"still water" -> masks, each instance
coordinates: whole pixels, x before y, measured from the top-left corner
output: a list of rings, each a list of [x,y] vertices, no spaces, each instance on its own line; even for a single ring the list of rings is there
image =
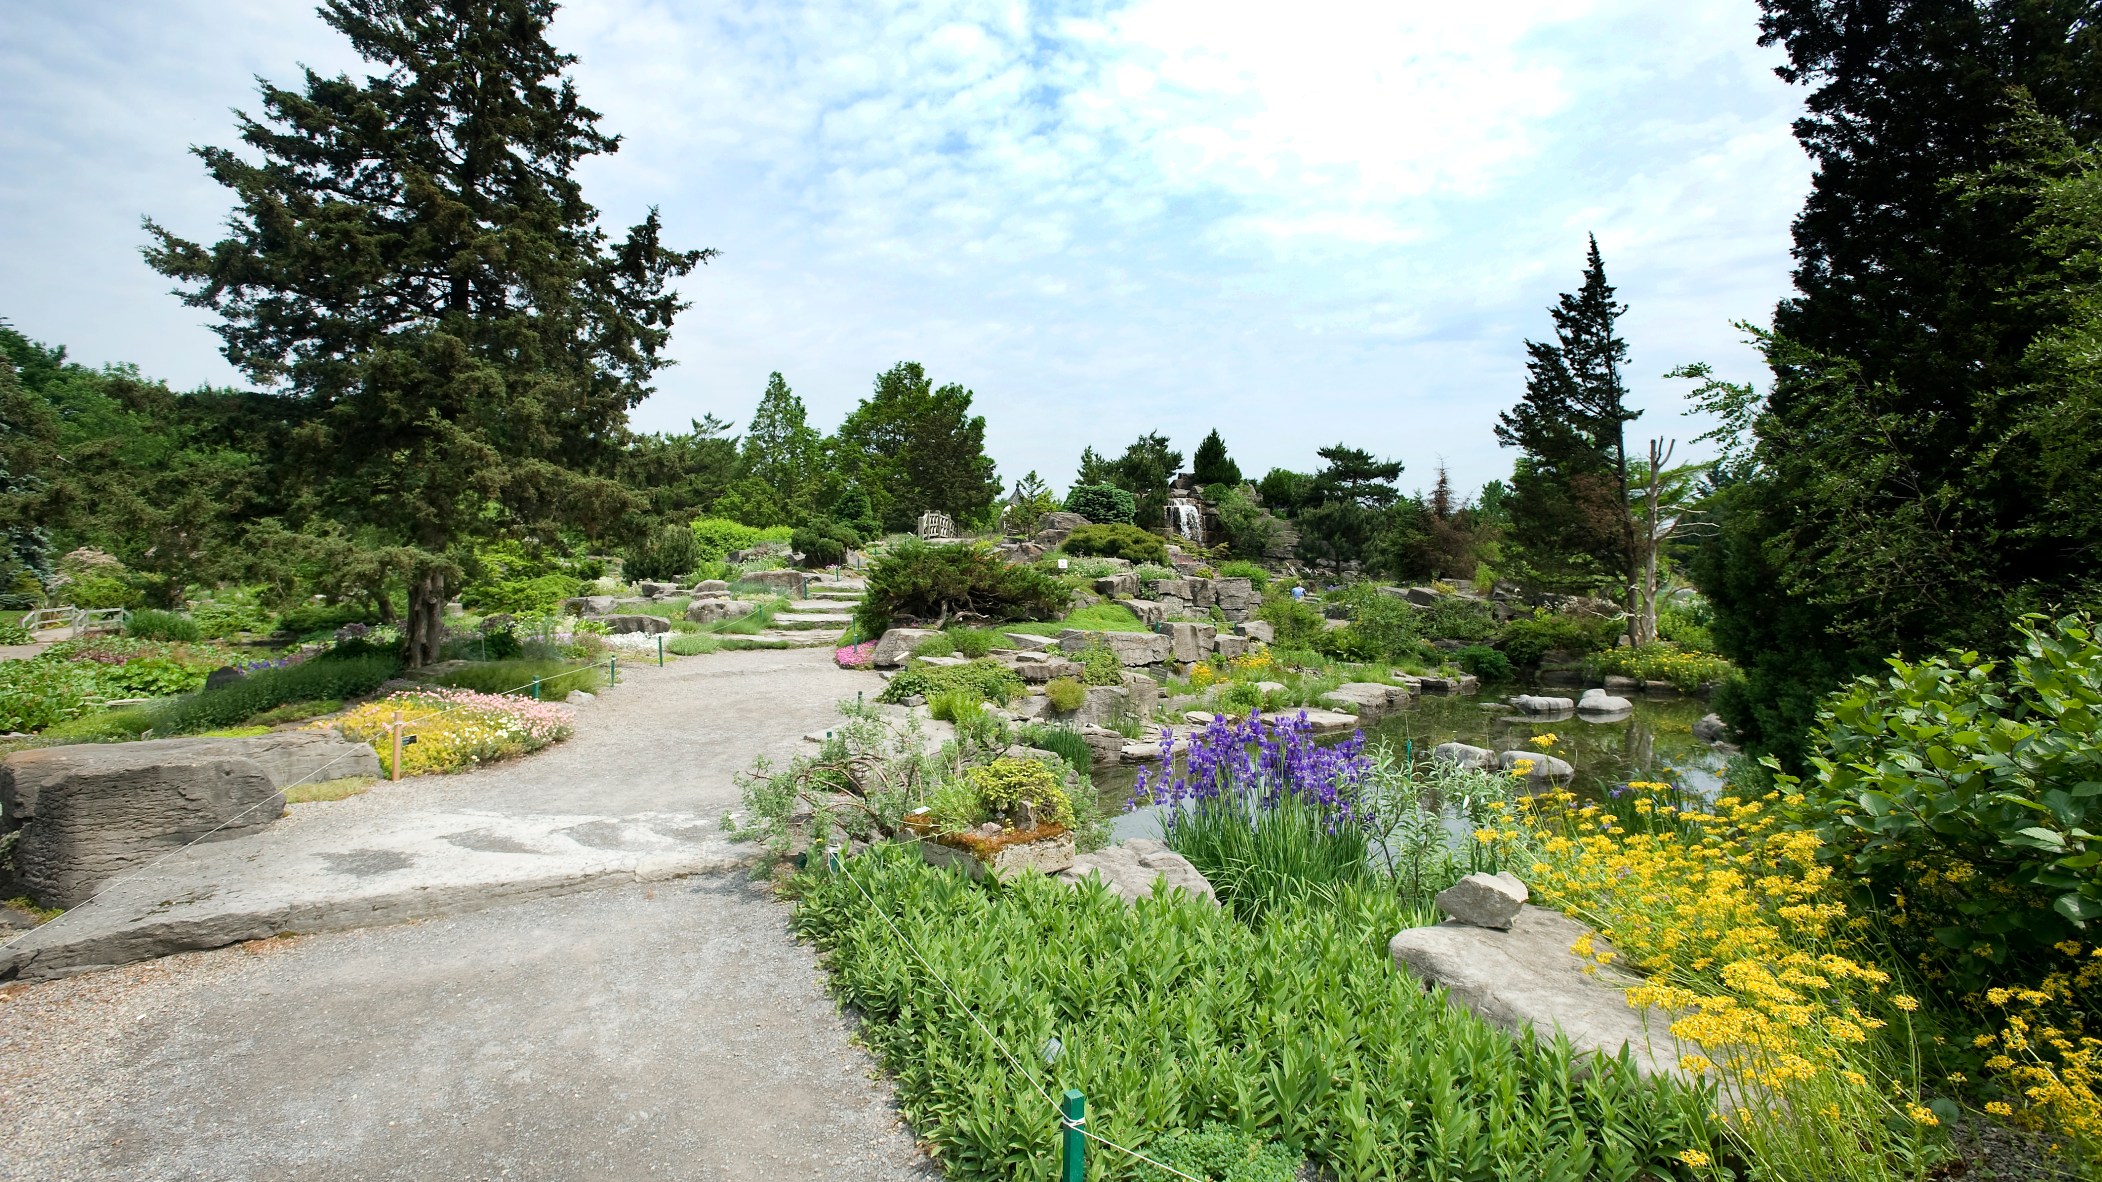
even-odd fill
[[[1632,780],[1670,781],[1711,799],[1720,789],[1728,756],[1692,736],[1692,725],[1711,708],[1700,698],[1633,699],[1633,713],[1607,721],[1591,721],[1580,715],[1552,719],[1519,715],[1503,701],[1510,695],[1527,692],[1575,695],[1574,691],[1500,688],[1477,697],[1423,696],[1412,708],[1382,717],[1365,728],[1368,746],[1385,745],[1396,754],[1425,760],[1439,743],[1458,742],[1497,751],[1538,751],[1533,738],[1552,733],[1558,739],[1548,751],[1574,766],[1573,790],[1582,797],[1597,799]],[[1125,814],[1113,825],[1116,838],[1157,835],[1153,808],[1129,811],[1129,799],[1137,769],[1126,766],[1094,774],[1099,800],[1107,811]]]

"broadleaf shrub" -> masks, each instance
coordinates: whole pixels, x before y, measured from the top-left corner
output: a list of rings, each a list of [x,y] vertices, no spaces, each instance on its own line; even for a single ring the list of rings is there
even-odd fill
[[[125,634],[136,638],[163,641],[195,641],[203,638],[203,630],[195,619],[181,613],[155,609],[141,609],[131,613],[125,624]]]
[[[2077,938],[2092,942],[2092,924],[2102,917],[2102,648],[2089,617],[2071,615],[2052,624],[2034,616],[2019,626],[2020,650],[2003,664],[1966,652],[1911,662],[1893,659],[1886,679],[1860,678],[1827,701],[1813,735],[1812,775],[1775,777],[1785,792],[1799,793],[1798,821],[1818,834],[1824,855],[1895,917],[1887,935],[1929,974],[1962,991],[2041,977],[2067,959],[2054,945]]]
[[[1165,564],[1169,558],[1165,541],[1158,535],[1130,523],[1090,524],[1073,530],[1062,546],[1066,551],[1075,555],[1119,558],[1136,563],[1152,562]]]
[[[1503,653],[1486,645],[1470,645],[1453,652],[1453,661],[1464,671],[1479,677],[1486,681],[1495,681],[1507,678],[1511,675],[1511,663]]]
[[[1076,485],[1070,490],[1065,503],[1066,511],[1081,515],[1096,524],[1133,523],[1136,512],[1136,498],[1129,491],[1110,485]]]
[[[1265,568],[1253,561],[1233,560],[1220,565],[1217,572],[1218,576],[1224,578],[1249,578],[1256,592],[1261,593],[1267,589],[1271,576]]]
[[[866,575],[867,588],[855,618],[863,634],[879,635],[901,616],[926,619],[971,613],[997,620],[1042,620],[1056,618],[1070,602],[1072,591],[1037,567],[1005,564],[986,546],[975,544],[929,545],[912,538],[897,544],[873,563]]]
[[[982,660],[961,665],[931,666],[916,664],[892,677],[878,697],[878,701],[895,704],[914,696],[932,699],[935,695],[960,690],[975,693],[980,699],[1003,705],[1024,691],[1024,684],[1014,671],[996,661]]]
[[[1430,605],[1417,609],[1417,633],[1425,638],[1466,641],[1485,641],[1496,634],[1497,627],[1491,604],[1486,601],[1460,596],[1442,596]]]
[[[1621,627],[1610,619],[1583,618],[1551,612],[1541,607],[1531,615],[1515,618],[1503,626],[1499,646],[1515,666],[1537,665],[1546,653],[1556,651],[1584,654],[1610,647]]]

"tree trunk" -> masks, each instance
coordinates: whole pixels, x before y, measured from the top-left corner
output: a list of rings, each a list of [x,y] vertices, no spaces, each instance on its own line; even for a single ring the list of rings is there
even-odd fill
[[[409,617],[404,639],[404,661],[408,668],[418,668],[438,660],[443,633],[443,618],[446,595],[445,575],[441,570],[429,569],[411,579],[409,595]]]

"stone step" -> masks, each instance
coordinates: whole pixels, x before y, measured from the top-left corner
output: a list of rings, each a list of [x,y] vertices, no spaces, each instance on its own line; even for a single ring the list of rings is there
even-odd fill
[[[774,614],[770,623],[774,630],[795,630],[818,629],[837,631],[852,623],[853,615],[845,613],[799,613],[786,612]]]
[[[829,647],[833,645],[836,634],[832,630],[806,629],[794,631],[766,631],[737,638],[778,647],[803,648]]]
[[[831,599],[793,601],[781,610],[786,613],[801,614],[831,614],[841,612],[845,605],[844,601]]]

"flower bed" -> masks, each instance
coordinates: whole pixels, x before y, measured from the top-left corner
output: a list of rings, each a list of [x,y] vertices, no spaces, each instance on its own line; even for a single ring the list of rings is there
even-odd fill
[[[163,697],[200,690],[210,670],[239,661],[243,655],[225,647],[201,643],[171,643],[120,637],[99,637],[56,644],[31,660],[0,662],[0,731],[36,731],[92,713],[105,700],[141,697]]]
[[[391,725],[398,710],[405,734],[415,736],[415,742],[402,747],[402,775],[455,772],[538,749],[571,735],[574,713],[568,707],[506,695],[485,694],[461,689],[434,689],[401,693],[364,705],[322,725],[334,727],[350,738],[370,744],[379,755],[384,772],[393,774]]]

